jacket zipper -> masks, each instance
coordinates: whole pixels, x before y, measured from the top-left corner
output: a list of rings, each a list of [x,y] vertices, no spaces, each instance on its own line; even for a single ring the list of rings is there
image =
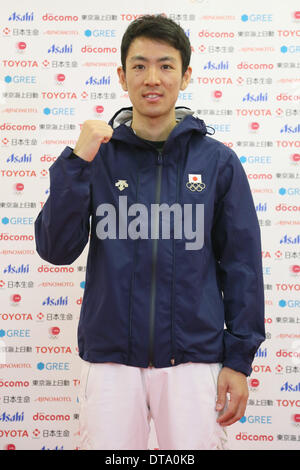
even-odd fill
[[[156,289],[156,276],[157,256],[157,252],[158,238],[154,238],[153,242],[152,257],[152,266],[151,287],[150,300],[149,323],[149,367],[153,367],[153,361],[154,363],[153,354],[154,330],[155,311]],[[156,188],[155,201],[156,205],[160,203],[161,187],[162,172],[163,164],[163,160],[162,153],[160,152],[158,153],[157,162],[158,166],[157,167]],[[158,224],[159,218],[159,212],[157,212],[157,217],[154,224]]]

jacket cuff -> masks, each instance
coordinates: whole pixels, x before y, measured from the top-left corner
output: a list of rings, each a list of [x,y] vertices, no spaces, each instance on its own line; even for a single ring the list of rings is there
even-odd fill
[[[243,361],[238,359],[234,360],[226,359],[222,364],[223,367],[227,367],[239,372],[243,373],[246,377],[250,376],[252,372],[252,369],[251,364],[249,364]]]
[[[80,157],[76,155],[71,147],[67,146],[63,151],[61,154],[61,157],[66,159],[73,160],[77,162],[79,162],[75,164],[85,167],[90,166],[92,162],[87,161]]]

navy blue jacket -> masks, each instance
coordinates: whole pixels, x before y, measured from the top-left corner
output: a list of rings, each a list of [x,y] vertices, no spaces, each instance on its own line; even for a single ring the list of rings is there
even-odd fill
[[[94,161],[88,162],[73,154],[71,147],[66,147],[50,168],[50,194],[35,222],[36,249],[41,258],[55,265],[69,265],[77,259],[89,241],[85,287],[78,326],[79,357],[90,362],[113,362],[146,368],[150,365],[160,368],[187,362],[217,362],[247,375],[251,374],[254,355],[265,338],[264,317],[264,292],[262,266],[260,228],[248,180],[242,165],[234,151],[210,136],[204,121],[187,107],[176,107],[177,124],[169,135],[162,152],[136,135],[130,125],[132,118],[132,106],[118,110],[108,123],[115,129],[109,143],[101,145]],[[147,237],[120,236],[121,217],[119,221],[120,196],[127,196],[127,208],[138,202],[148,209],[150,223],[151,205],[165,203],[169,208],[175,203],[181,207],[190,204],[194,211],[192,221],[196,228],[196,204],[204,208],[203,243],[201,249],[186,249],[186,243],[191,241],[182,229],[182,237],[175,236],[175,219],[170,218],[171,237],[151,237],[150,227]],[[98,209],[106,203],[113,205],[116,213],[116,238],[105,238],[99,235],[100,222],[106,215]],[[133,221],[139,213],[133,216],[128,213],[126,223]],[[194,174],[202,184],[192,186]]]

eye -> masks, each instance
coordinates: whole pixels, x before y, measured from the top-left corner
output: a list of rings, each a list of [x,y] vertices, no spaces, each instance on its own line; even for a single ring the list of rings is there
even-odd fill
[[[144,65],[140,64],[137,65],[132,68],[135,69],[140,67],[144,67]]]

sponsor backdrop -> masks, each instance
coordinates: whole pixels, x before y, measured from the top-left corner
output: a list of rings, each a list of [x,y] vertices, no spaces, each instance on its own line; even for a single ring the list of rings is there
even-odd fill
[[[70,0],[41,2],[12,0],[1,3],[0,142],[1,151],[0,172],[1,183],[0,252],[0,449],[70,450],[79,448],[78,431],[79,406],[78,399],[81,364],[77,348],[77,328],[85,282],[87,247],[79,258],[70,266],[54,266],[42,260],[35,251],[34,222],[49,193],[49,168],[66,146],[74,148],[84,121],[88,119],[109,120],[116,110],[132,104],[118,82],[116,68],[120,63],[120,42],[126,28],[137,16],[149,13],[164,14],[180,24],[191,41],[193,78],[188,88],[179,95],[177,105],[192,107],[215,132],[214,137],[233,149],[239,157],[248,176],[262,233],[267,338],[257,353],[252,374],[248,379],[250,394],[245,416],[228,429],[232,449],[298,449],[300,441],[300,302],[299,298],[300,253],[299,211],[300,173],[299,109],[300,91],[299,58],[300,14],[298,2],[290,0],[284,3],[271,1],[163,0],[122,2],[118,0],[103,2],[88,0],[79,5]],[[148,449],[158,448],[153,421]]]

